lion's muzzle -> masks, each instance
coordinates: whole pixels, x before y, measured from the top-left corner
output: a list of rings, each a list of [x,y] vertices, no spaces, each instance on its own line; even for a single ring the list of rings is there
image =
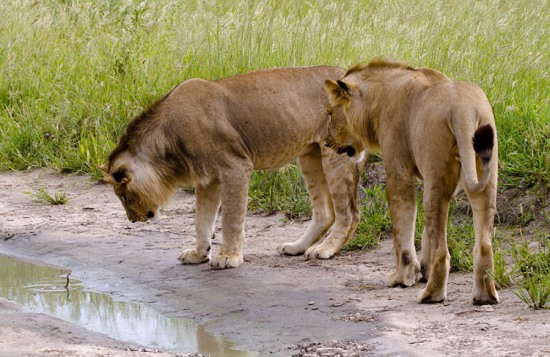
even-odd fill
[[[340,154],[345,152],[349,157],[351,157],[355,156],[356,151],[353,147],[348,145],[348,146],[341,148],[337,151]]]
[[[336,144],[335,142],[327,142],[326,141],[325,146],[329,147],[335,151],[336,153],[341,154],[345,153],[350,157],[351,157],[355,156],[356,152],[355,148],[353,146],[349,145],[344,146]]]

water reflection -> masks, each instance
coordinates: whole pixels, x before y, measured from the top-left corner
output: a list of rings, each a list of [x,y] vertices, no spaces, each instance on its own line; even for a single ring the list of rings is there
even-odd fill
[[[70,284],[66,287],[69,271],[45,266],[40,266],[9,257],[0,255],[0,297],[14,301],[33,312],[45,313],[83,326],[91,330],[105,334],[113,338],[173,352],[198,353],[214,356],[233,356],[238,357],[253,356],[257,353],[234,350],[232,344],[223,338],[214,336],[207,333],[204,325],[199,325],[188,319],[165,317],[147,306],[123,301],[115,301],[109,295],[83,291],[81,282],[70,278]]]

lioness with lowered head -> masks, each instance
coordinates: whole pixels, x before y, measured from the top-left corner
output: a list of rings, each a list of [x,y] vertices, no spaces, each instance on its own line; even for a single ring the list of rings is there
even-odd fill
[[[179,184],[194,184],[196,191],[196,247],[182,251],[179,260],[186,264],[209,262],[214,268],[231,268],[240,266],[243,262],[242,250],[249,181],[253,170],[278,169],[297,157],[312,203],[312,220],[304,234],[296,242],[283,244],[276,249],[282,254],[296,255],[305,253],[306,258],[315,257],[325,259],[332,257],[353,233],[359,220],[356,192],[360,170],[358,164],[341,157],[323,145],[329,126],[328,99],[324,89],[325,78],[338,79],[345,71],[337,67],[320,66],[263,70],[215,81],[196,79],[186,80],[130,122],[115,149],[111,152],[108,162],[102,166],[105,182],[111,184],[125,209],[129,220],[133,222],[156,218]],[[211,239],[214,235],[216,218],[221,203],[222,244],[217,254],[211,257]]]
[[[387,196],[391,213],[393,235],[397,261],[396,271],[389,278],[390,286],[410,286],[416,283],[418,272],[428,283],[418,296],[421,303],[442,302],[446,296],[446,287],[450,266],[446,235],[449,201],[459,185],[465,190],[472,207],[475,232],[473,304],[495,304],[499,300],[492,275],[493,269],[492,239],[497,189],[497,147],[495,123],[491,107],[483,91],[473,83],[453,81],[438,71],[423,68],[415,69],[404,64],[375,59],[370,64],[353,66],[340,80],[326,80],[326,89],[333,107],[343,109],[346,120],[334,116],[331,126],[329,144],[341,152],[358,153],[361,147],[350,150],[344,148],[352,141],[359,139],[368,150],[381,150],[386,173]],[[415,251],[414,240],[416,212],[415,179],[422,179],[424,190],[423,203],[425,223],[419,264]]]

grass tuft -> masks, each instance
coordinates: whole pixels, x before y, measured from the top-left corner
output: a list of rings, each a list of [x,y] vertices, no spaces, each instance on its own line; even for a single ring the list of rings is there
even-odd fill
[[[515,282],[514,294],[530,307],[534,309],[544,309],[550,300],[550,250],[541,241],[540,249],[532,249],[526,244],[512,247],[512,254],[515,261],[515,266],[511,280]]]
[[[35,192],[26,192],[24,193],[32,197],[39,202],[51,205],[62,205],[68,202],[69,199],[64,191],[56,191],[52,196],[44,187],[40,186],[35,189]]]

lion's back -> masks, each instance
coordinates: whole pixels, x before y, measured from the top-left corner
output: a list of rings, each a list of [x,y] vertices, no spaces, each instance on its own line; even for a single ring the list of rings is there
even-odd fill
[[[327,78],[335,79],[344,73],[343,69],[337,67],[320,66],[314,67],[280,68],[261,70],[214,81],[199,79],[188,79],[173,89],[159,109],[159,119],[163,127],[162,134],[166,136],[198,161],[208,161],[208,166],[212,166],[213,161],[225,161],[239,157],[244,158],[250,161],[255,169],[273,169],[281,167],[296,157],[313,143],[320,143],[324,138],[328,124],[328,117],[326,109],[328,102],[323,85]],[[219,153],[214,159],[211,152]]]

